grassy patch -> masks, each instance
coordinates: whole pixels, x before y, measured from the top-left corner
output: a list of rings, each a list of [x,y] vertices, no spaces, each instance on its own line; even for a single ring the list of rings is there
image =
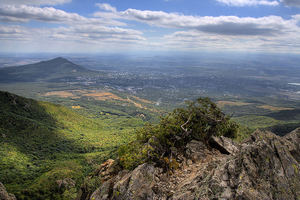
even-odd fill
[[[264,128],[275,125],[282,123],[278,120],[274,119],[270,117],[265,116],[249,115],[247,116],[237,117],[233,118],[233,120],[242,125],[247,127],[251,127],[253,129]]]

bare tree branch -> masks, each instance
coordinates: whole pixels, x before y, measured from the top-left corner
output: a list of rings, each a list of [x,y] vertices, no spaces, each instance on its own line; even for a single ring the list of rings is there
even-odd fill
[[[191,114],[188,119],[185,123],[181,125],[182,130],[187,133],[188,132],[187,128],[184,128],[184,126],[185,126],[189,123],[191,119]]]

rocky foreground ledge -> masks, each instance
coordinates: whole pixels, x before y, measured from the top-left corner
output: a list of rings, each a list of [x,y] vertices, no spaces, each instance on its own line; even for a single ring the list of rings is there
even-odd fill
[[[215,199],[257,199],[300,200],[300,128],[282,137],[280,137],[270,132],[255,131],[249,139],[240,144],[236,144],[230,139],[223,137],[212,137],[208,146],[199,141],[194,140],[187,144],[185,148],[184,157],[179,168],[171,173],[148,163],[143,164],[139,166],[132,171],[124,170],[120,170],[116,161],[110,160],[101,165],[99,169],[83,185],[77,199],[80,200],[107,200],[111,199],[120,200],[130,199],[131,200],[157,200],[170,199],[174,200]],[[89,181],[96,178],[102,182],[101,186],[94,191],[90,191],[87,187]]]
[[[16,198],[13,194],[9,194],[6,190],[5,186],[0,182],[0,200],[16,200]]]

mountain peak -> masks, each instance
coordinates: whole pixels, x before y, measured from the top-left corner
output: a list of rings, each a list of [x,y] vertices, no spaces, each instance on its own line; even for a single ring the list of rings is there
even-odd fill
[[[68,59],[61,57],[57,57],[55,58],[54,58],[50,60],[44,61],[45,62],[60,62],[61,63],[66,62],[71,63]]]
[[[0,69],[0,82],[29,82],[42,81],[47,81],[54,78],[60,78],[73,76],[77,76],[76,73],[86,72],[90,71],[83,67],[73,63],[70,61],[62,57],[58,57],[53,59],[32,64],[31,64]]]

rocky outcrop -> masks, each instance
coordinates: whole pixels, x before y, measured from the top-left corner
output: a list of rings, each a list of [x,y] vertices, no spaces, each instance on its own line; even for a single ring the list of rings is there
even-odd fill
[[[78,194],[76,200],[89,200],[91,195],[98,186],[101,186],[101,188],[97,189],[102,191],[101,192],[104,196],[109,193],[110,195],[111,191],[111,185],[115,180],[117,174],[119,173],[120,169],[118,165],[114,160],[110,159],[105,162],[101,164],[97,170],[89,177],[88,176],[82,185]],[[129,171],[124,171],[125,174]],[[97,194],[101,196],[100,192]]]
[[[76,182],[70,178],[64,178],[66,179],[58,180],[56,181],[58,189],[61,191],[63,191],[67,189],[75,188],[76,184]]]
[[[270,132],[255,131],[249,139],[240,144],[236,144],[228,138],[221,137],[219,138],[213,137],[209,142],[209,146],[205,145],[201,142],[193,140],[186,145],[184,154],[185,158],[178,169],[171,173],[146,163],[139,166],[132,171],[122,171],[111,173],[108,179],[106,176],[101,185],[88,199],[97,200],[105,200],[112,199],[121,200],[130,199],[134,200],[161,199],[185,200],[204,199],[243,199],[248,200],[265,199],[292,199],[299,200],[300,195],[300,128],[283,137],[280,137]],[[110,167],[106,167],[106,171],[113,171]],[[105,170],[101,172],[105,175]]]
[[[92,194],[91,199],[99,200],[104,199],[113,199],[117,200],[128,199],[153,199],[155,195],[152,189],[155,183],[155,176],[157,173],[157,169],[153,165],[145,163],[139,166],[131,172],[126,173],[126,171],[120,172],[117,176],[110,180],[106,182],[98,189]]]
[[[9,194],[6,190],[5,186],[0,182],[0,200],[16,200],[16,198],[13,194]]]
[[[300,143],[296,140],[289,140],[286,138],[299,138],[300,132],[298,130],[283,138],[281,138],[269,132],[255,132],[248,141],[243,143],[235,155],[220,156],[201,170],[188,182],[182,186],[176,188],[175,192],[170,199],[247,199],[299,199],[300,195],[300,186],[299,161],[296,159],[299,153],[298,149]]]
[[[234,154],[238,152],[238,145],[235,143],[230,139],[223,136],[220,137],[212,136],[209,141],[210,146],[220,151],[221,153],[226,154]]]

